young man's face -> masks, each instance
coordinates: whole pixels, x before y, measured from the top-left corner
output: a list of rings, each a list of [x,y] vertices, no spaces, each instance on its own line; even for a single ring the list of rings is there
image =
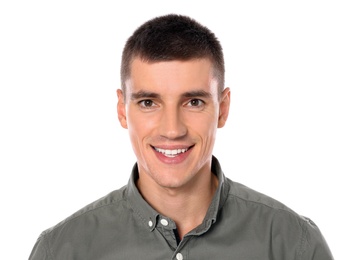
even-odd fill
[[[125,101],[122,92],[118,90],[119,101],[118,106],[118,113],[120,122],[123,127],[128,129],[133,148],[136,155],[140,177],[165,188],[177,188],[190,184],[203,175],[207,176],[210,171],[212,152],[215,140],[217,128],[223,127],[227,118],[229,108],[230,94],[229,89],[224,89],[219,100],[217,80],[213,77],[212,64],[208,59],[197,59],[186,61],[171,61],[148,63],[136,58],[131,65],[131,77],[126,83]]]

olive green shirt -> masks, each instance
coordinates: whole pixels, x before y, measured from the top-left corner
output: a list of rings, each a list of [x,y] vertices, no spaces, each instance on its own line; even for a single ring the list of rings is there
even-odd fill
[[[212,166],[212,172],[218,176],[219,185],[203,222],[179,241],[175,222],[171,219],[158,213],[143,199],[135,185],[139,173],[135,164],[130,180],[127,185],[90,204],[55,226],[43,232],[37,241],[29,258],[31,260],[116,260],[121,259],[142,260],[174,259],[178,260],[197,259],[225,259],[248,260],[254,259],[265,260],[328,260],[333,258],[327,245],[317,226],[310,220],[300,216],[284,205],[271,198],[225,178],[217,159],[213,157]]]

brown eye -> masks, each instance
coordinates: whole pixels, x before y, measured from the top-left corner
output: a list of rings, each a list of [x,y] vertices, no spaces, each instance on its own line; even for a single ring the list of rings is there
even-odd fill
[[[190,100],[188,104],[189,106],[198,107],[203,105],[204,103],[202,100],[198,99],[193,99],[191,100]]]
[[[140,102],[139,100],[139,105],[142,107],[147,108],[152,107],[154,104],[155,103],[151,100],[141,100]]]

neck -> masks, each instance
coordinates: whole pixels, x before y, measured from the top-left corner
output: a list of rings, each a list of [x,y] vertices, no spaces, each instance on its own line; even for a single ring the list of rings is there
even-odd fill
[[[190,231],[202,223],[218,185],[218,178],[210,170],[208,174],[201,175],[203,176],[186,187],[170,188],[162,187],[145,179],[145,177],[142,173],[138,179],[137,186],[144,199],[157,211],[161,214],[174,220],[177,226],[178,233],[181,239]]]

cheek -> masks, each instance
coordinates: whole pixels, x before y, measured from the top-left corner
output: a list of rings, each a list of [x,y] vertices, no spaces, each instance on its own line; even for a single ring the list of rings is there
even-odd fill
[[[205,113],[203,114],[199,114],[188,119],[188,124],[193,130],[195,132],[202,136],[209,136],[215,134],[218,125],[217,118],[214,113]]]
[[[135,142],[141,142],[142,139],[148,137],[151,133],[155,127],[155,121],[152,117],[145,114],[141,114],[131,113],[132,114],[128,114],[127,120],[128,126],[128,130],[130,134],[131,138],[136,139],[138,140],[131,140]]]
[[[203,153],[208,154],[209,154],[213,147],[215,142],[217,128],[215,124],[212,122],[211,124],[210,122],[206,123],[206,122],[201,120],[199,121],[195,120],[194,123],[195,123],[193,127],[189,128],[189,132],[197,142],[200,142],[201,146],[198,147],[203,150]]]

